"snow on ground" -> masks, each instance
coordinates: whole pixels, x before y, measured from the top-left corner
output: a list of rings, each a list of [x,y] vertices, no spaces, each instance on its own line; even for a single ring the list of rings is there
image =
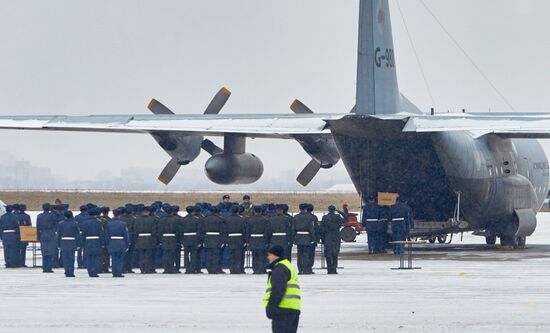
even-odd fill
[[[463,243],[456,235],[452,245],[422,245],[415,254],[415,264],[423,268],[415,271],[396,271],[390,269],[398,265],[398,259],[392,255],[363,256],[365,246],[362,238],[356,243],[343,245],[343,258],[339,275],[327,275],[319,269],[315,275],[299,277],[304,301],[299,332],[503,332],[550,332],[550,214],[541,214],[536,234],[529,239],[529,249],[519,251],[498,251],[485,246],[483,238],[465,234]],[[66,279],[59,268],[55,274],[44,274],[38,269],[25,268],[12,270],[0,269],[0,332],[270,332],[270,323],[265,317],[262,302],[266,281],[264,276],[249,275],[128,275],[123,279],[113,279],[107,274],[98,279],[87,278],[84,270],[78,270],[76,279]]]

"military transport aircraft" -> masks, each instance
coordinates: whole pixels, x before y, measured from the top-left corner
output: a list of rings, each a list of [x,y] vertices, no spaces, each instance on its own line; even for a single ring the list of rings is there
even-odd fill
[[[142,133],[150,134],[172,158],[158,179],[168,184],[180,167],[193,161],[203,149],[212,155],[204,167],[209,179],[219,184],[246,184],[256,182],[264,172],[260,158],[246,152],[246,138],[271,138],[297,140],[312,159],[296,179],[305,187],[321,168],[331,168],[341,158],[358,192],[365,197],[381,192],[395,192],[408,196],[417,220],[428,221],[446,221],[456,216],[467,222],[461,224],[463,230],[485,231],[489,243],[498,236],[504,246],[522,243],[536,229],[536,214],[542,206],[549,188],[549,163],[540,145],[535,139],[550,138],[550,114],[520,113],[465,113],[436,115],[423,113],[399,93],[388,0],[360,0],[359,40],[356,105],[350,114],[315,114],[302,103],[296,100],[291,107],[295,114],[260,115],[256,114],[220,115],[220,110],[231,94],[226,88],[219,91],[202,116],[177,115],[155,99],[148,105],[153,115],[26,116],[0,117],[0,128],[35,130]],[[224,137],[223,149],[209,140],[208,136]]]

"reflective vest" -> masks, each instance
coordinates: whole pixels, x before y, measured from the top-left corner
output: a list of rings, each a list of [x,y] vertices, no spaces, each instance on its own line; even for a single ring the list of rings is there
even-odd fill
[[[290,279],[288,280],[286,289],[283,297],[278,307],[280,308],[296,310],[301,310],[301,296],[299,284],[298,277],[294,268],[290,262],[286,258],[275,265],[283,264],[290,272]],[[264,301],[264,306],[267,308],[269,300],[271,296],[272,285],[271,282],[271,277],[269,277],[266,291]]]

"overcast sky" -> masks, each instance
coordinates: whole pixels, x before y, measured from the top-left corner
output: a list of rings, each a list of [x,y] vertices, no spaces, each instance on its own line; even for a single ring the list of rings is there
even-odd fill
[[[294,98],[299,98],[317,112],[349,112],[355,100],[358,0],[289,0],[267,1],[248,0],[122,1],[102,0],[86,1],[64,0],[1,1],[0,6],[0,115],[51,114],[83,115],[90,114],[147,114],[146,105],[151,97],[156,97],[179,114],[201,114],[218,88],[225,86],[234,92],[223,113],[273,113],[290,112],[288,107]],[[517,110],[550,111],[550,22],[547,18],[550,8],[549,0],[423,0]],[[169,158],[150,136],[131,134],[93,134],[48,132],[0,131],[0,149],[69,177],[94,178],[105,170],[113,174],[128,166],[141,166],[161,170]],[[441,111],[465,109],[479,111],[509,109],[431,18],[418,0],[399,0],[431,88],[437,109]],[[432,105],[396,4],[393,0],[391,6],[400,90],[422,109],[427,111]],[[297,143],[249,139],[249,150],[263,159],[266,174],[296,169],[296,175],[310,159]],[[346,172],[341,165],[330,171],[321,170],[319,178]],[[189,168],[201,170],[208,155],[204,153]]]

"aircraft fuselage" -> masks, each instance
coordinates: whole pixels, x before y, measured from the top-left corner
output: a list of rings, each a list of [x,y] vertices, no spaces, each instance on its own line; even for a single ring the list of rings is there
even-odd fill
[[[472,229],[488,229],[498,235],[515,236],[520,222],[531,223],[536,220],[518,222],[518,211],[526,210],[539,211],[548,191],[549,178],[548,161],[538,141],[530,139],[515,140],[493,135],[488,135],[478,138],[466,132],[418,133],[402,133],[402,124],[396,122],[390,123],[359,117],[331,129],[344,163],[358,192],[365,198],[375,196],[377,192],[394,192],[406,196],[414,212],[415,219],[430,221],[445,221],[453,217],[457,203],[457,193],[461,194],[461,215],[469,224]]]

